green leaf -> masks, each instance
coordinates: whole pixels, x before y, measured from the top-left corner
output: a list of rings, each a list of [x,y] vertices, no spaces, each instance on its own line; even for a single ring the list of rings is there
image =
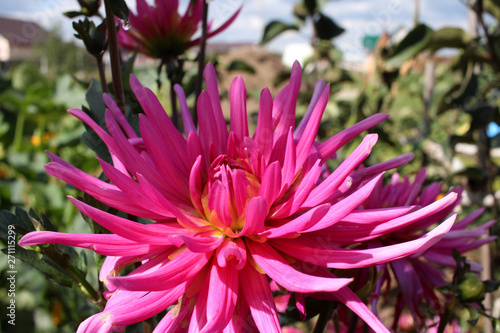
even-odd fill
[[[293,30],[298,31],[299,29],[298,25],[292,24],[287,24],[283,22],[274,20],[276,21],[272,21],[267,24],[264,30],[263,36],[260,44],[263,45],[267,44],[269,42],[276,37],[282,33],[289,30]]]
[[[32,217],[30,217],[26,211],[19,207],[16,206],[15,213],[5,210],[0,211],[0,237],[6,239],[8,238],[9,225],[13,225],[16,233],[23,235],[30,231],[35,231],[35,226],[34,228]]]
[[[317,1],[315,0],[303,0],[304,7],[306,8],[310,15],[314,14],[317,10]]]
[[[42,255],[41,259],[36,252],[31,250],[27,250],[17,245],[16,245],[14,254],[11,250],[9,253],[8,249],[3,249],[2,252],[6,254],[10,254],[26,263],[36,269],[43,273],[47,278],[55,281],[60,284],[64,286],[71,287],[75,286],[75,283],[68,273],[67,273],[60,267],[51,260]]]
[[[123,0],[109,0],[109,3],[113,14],[123,20],[128,20],[129,12],[129,10],[125,1]]]
[[[330,40],[342,34],[345,30],[345,29],[336,24],[331,18],[327,16],[322,13],[316,13],[313,17],[313,21],[317,37],[322,40]]]
[[[82,142],[96,153],[97,156],[109,163],[112,162],[108,147],[106,145],[102,140],[91,128],[86,125],[87,131],[82,136]]]
[[[91,113],[89,115],[99,124],[103,124],[105,123],[104,119],[105,115],[106,106],[103,100],[103,92],[100,83],[94,78],[92,78],[88,89],[85,95],[86,100],[90,108]]]
[[[438,50],[442,48],[465,48],[469,45],[473,38],[461,28],[451,27],[445,27],[431,33],[431,38],[429,42],[428,48],[433,51]]]
[[[305,21],[308,16],[308,12],[307,9],[304,4],[305,3],[296,3],[293,9],[293,15],[298,19],[303,22]]]
[[[235,70],[240,71],[244,71],[255,75],[256,71],[251,65],[242,60],[233,60],[227,68],[228,71],[233,71]]]
[[[72,19],[81,15],[83,15],[85,14],[80,11],[66,11],[68,12],[64,12],[63,15],[71,19]]]
[[[415,56],[427,47],[431,39],[432,32],[431,28],[424,24],[420,24],[412,30],[408,34],[396,47],[386,62],[386,68],[389,70],[393,70],[398,68],[405,62]]]
[[[483,281],[483,282],[485,286],[485,290],[488,294],[489,293],[496,291],[500,286],[500,281],[487,280]]]

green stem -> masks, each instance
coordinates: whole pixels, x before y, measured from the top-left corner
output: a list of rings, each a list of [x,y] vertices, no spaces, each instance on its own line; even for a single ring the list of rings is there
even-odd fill
[[[107,93],[108,92],[107,87],[106,77],[105,76],[104,65],[103,61],[102,56],[96,56],[96,59],[99,73],[100,81],[103,93]]]
[[[457,301],[454,299],[447,307],[446,305],[445,311],[441,317],[438,329],[438,333],[443,333],[447,325],[450,321]]]
[[[172,81],[170,83],[170,96],[172,111],[172,121],[174,125],[177,129],[179,129],[179,125],[178,114],[177,105],[176,94],[174,89],[175,83],[176,82]]]
[[[24,129],[25,115],[23,111],[19,111],[17,118],[14,136],[13,147],[15,151],[20,151],[22,142],[23,130]]]
[[[68,268],[69,271],[73,276],[77,282],[79,287],[86,297],[88,298],[99,307],[100,311],[104,308],[102,299],[92,286],[81,273],[76,267],[70,264]]]
[[[200,44],[200,48],[198,56],[198,69],[196,85],[195,94],[195,101],[192,116],[193,122],[196,127],[198,121],[197,112],[197,102],[198,98],[201,93],[202,89],[203,75],[205,63],[206,42],[207,38],[207,32],[208,2],[204,0],[197,0],[199,1],[203,1],[202,31],[202,34]]]
[[[113,85],[116,102],[121,111],[125,114],[125,102],[124,93],[121,75],[120,61],[120,57],[118,47],[114,15],[111,9],[110,5],[109,0],[104,0],[106,15],[106,20],[108,35],[108,46],[110,57],[112,77],[113,79]]]

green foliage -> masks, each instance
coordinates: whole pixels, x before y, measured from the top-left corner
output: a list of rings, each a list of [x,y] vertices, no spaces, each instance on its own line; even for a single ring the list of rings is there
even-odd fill
[[[298,25],[292,24],[287,24],[283,22],[279,21],[271,21],[265,27],[262,39],[260,43],[262,45],[264,45],[268,43],[275,38],[281,34],[286,31],[293,30],[298,31],[299,29]]]

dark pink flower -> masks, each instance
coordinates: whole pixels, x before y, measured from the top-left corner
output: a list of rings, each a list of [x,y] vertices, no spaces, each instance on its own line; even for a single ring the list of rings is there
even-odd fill
[[[130,50],[134,50],[140,45],[139,51],[151,57],[161,59],[179,56],[192,46],[199,44],[201,38],[192,38],[199,31],[202,19],[203,5],[204,0],[190,1],[188,6],[183,16],[178,13],[179,0],[155,0],[155,5],[151,6],[144,0],[137,0],[136,5],[137,15],[130,11],[129,18],[130,27],[127,29],[120,29],[117,36],[119,44],[124,48]],[[225,30],[234,20],[238,16],[239,10],[225,22],[225,23],[213,31],[210,23],[207,36],[209,38]]]
[[[228,129],[222,112],[215,72],[210,63],[205,70],[207,91],[203,91],[198,100],[199,129],[194,128],[182,89],[177,85],[176,91],[180,100],[185,136],[176,130],[155,95],[132,77],[130,84],[145,113],[140,115],[141,137],[137,136],[111,98],[105,94],[107,132],[81,110],[68,111],[88,125],[107,143],[114,165],[99,161],[111,184],[90,176],[50,153],[52,161],[46,167],[47,172],[77,187],[105,204],[127,213],[154,221],[145,225],[102,211],[74,198],[69,198],[81,212],[109,230],[111,234],[90,235],[37,232],[26,234],[19,243],[23,246],[45,243],[55,243],[89,248],[107,257],[100,273],[100,278],[108,288],[106,309],[81,323],[79,332],[108,332],[148,318],[174,305],[157,326],[155,332],[237,332],[257,330],[264,332],[281,332],[270,281],[291,292],[295,292],[298,305],[302,310],[304,295],[333,299],[347,305],[377,332],[389,332],[348,286],[352,278],[337,278],[329,268],[347,269],[378,265],[423,251],[444,237],[454,223],[454,215],[422,237],[384,247],[357,250],[343,247],[375,238],[444,210],[455,202],[457,194],[453,193],[423,208],[405,207],[357,210],[377,186],[384,170],[395,167],[409,161],[406,156],[375,166],[358,178],[365,183],[350,192],[353,179],[350,175],[370,153],[377,140],[377,135],[369,134],[347,159],[324,179],[325,162],[350,140],[386,118],[386,114],[376,114],[322,143],[315,142],[322,115],[329,98],[329,85],[318,83],[304,121],[295,130],[295,110],[302,72],[297,62],[293,67],[290,82],[274,99],[267,88],[262,91],[256,132],[250,136],[247,123],[246,90],[241,76],[234,79],[230,91],[230,124]],[[124,277],[118,275],[123,268],[138,262],[142,264]],[[345,223],[357,224],[354,229]]]

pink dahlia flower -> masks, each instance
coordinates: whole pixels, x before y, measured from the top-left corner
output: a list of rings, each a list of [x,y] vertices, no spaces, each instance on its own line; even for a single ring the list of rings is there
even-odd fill
[[[203,91],[198,100],[199,129],[194,128],[182,89],[177,85],[176,91],[180,100],[185,136],[176,130],[153,92],[131,77],[130,84],[145,113],[140,115],[141,137],[137,136],[111,98],[105,94],[107,132],[81,110],[68,111],[90,126],[108,146],[114,165],[99,161],[110,183],[91,177],[49,152],[52,162],[46,166],[47,172],[75,186],[105,204],[132,215],[152,220],[151,224],[142,224],[102,211],[74,198],[69,198],[81,212],[109,230],[111,234],[69,234],[41,231],[27,234],[19,241],[22,247],[46,242],[89,248],[107,257],[100,272],[100,278],[109,290],[105,295],[108,300],[104,311],[89,318],[80,325],[78,332],[108,332],[151,317],[174,305],[159,323],[154,332],[241,332],[246,331],[281,332],[270,284],[273,280],[282,288],[295,293],[300,305],[305,295],[333,299],[348,306],[377,332],[389,332],[363,302],[348,287],[353,278],[337,278],[329,268],[347,269],[378,265],[423,251],[444,237],[454,223],[454,215],[420,238],[383,247],[364,249],[347,249],[337,245],[353,245],[414,223],[451,206],[456,201],[456,194],[452,193],[426,207],[418,209],[414,207],[356,210],[371,194],[386,169],[407,161],[405,157],[376,166],[362,176],[365,184],[347,195],[352,180],[349,175],[370,154],[378,135],[369,134],[347,159],[327,177],[323,178],[325,163],[341,147],[354,137],[385,119],[387,115],[377,114],[321,143],[315,142],[316,134],[329,97],[329,86],[321,82],[317,86],[308,111],[302,123],[295,129],[295,110],[302,72],[297,62],[292,70],[290,83],[273,99],[268,89],[262,91],[256,132],[251,136],[247,127],[246,90],[241,76],[234,79],[230,91],[230,124],[228,129],[222,112],[215,72],[210,63],[205,70],[207,91]],[[119,276],[121,269],[138,262],[142,264],[126,276]],[[361,227],[347,230],[335,226],[341,221],[356,223]],[[329,239],[333,235],[340,241],[335,244]]]
[[[494,240],[496,236],[482,237],[496,221],[489,221],[475,228],[466,228],[481,215],[484,209],[479,209],[454,224],[450,231],[437,243],[428,249],[408,257],[378,266],[383,275],[377,284],[375,293],[379,294],[384,283],[389,287],[391,283],[391,277],[395,277],[399,289],[394,320],[395,326],[404,308],[409,309],[416,326],[425,319],[425,314],[421,312],[421,305],[425,302],[435,311],[440,312],[444,310],[444,306],[434,293],[434,288],[449,284],[445,278],[444,267],[456,268],[456,262],[452,254],[454,248],[461,254],[477,248]],[[402,179],[398,173],[394,174],[389,184],[384,186],[381,181],[376,185],[371,195],[363,204],[362,209],[375,209],[385,207],[396,207],[413,205],[417,207],[424,207],[432,204],[442,196],[442,186],[435,182],[423,187],[426,176],[426,170],[422,169],[416,176],[412,184],[407,176]],[[462,189],[458,188],[451,191],[458,194],[454,203],[441,211],[422,219],[419,223],[396,230],[372,241],[370,246],[376,247],[410,241],[418,238],[444,219],[460,202]],[[479,271],[483,268],[477,263],[469,262],[473,271]],[[372,304],[376,310],[377,299]],[[393,274],[389,273],[391,269]]]
[[[203,0],[199,0],[195,2],[190,1],[185,13],[181,16],[178,11],[179,4],[179,0],[155,0],[155,5],[151,6],[144,0],[137,0],[137,15],[130,11],[129,18],[130,27],[128,30],[120,29],[117,36],[119,44],[124,48],[130,50],[134,50],[140,45],[139,51],[153,58],[163,59],[180,55],[189,48],[200,43],[200,38],[193,38],[193,35],[200,30],[200,24],[202,20],[203,8]],[[238,16],[239,10],[226,21],[226,22],[217,29],[213,30],[210,23],[208,27],[207,39],[225,30],[234,20]]]

